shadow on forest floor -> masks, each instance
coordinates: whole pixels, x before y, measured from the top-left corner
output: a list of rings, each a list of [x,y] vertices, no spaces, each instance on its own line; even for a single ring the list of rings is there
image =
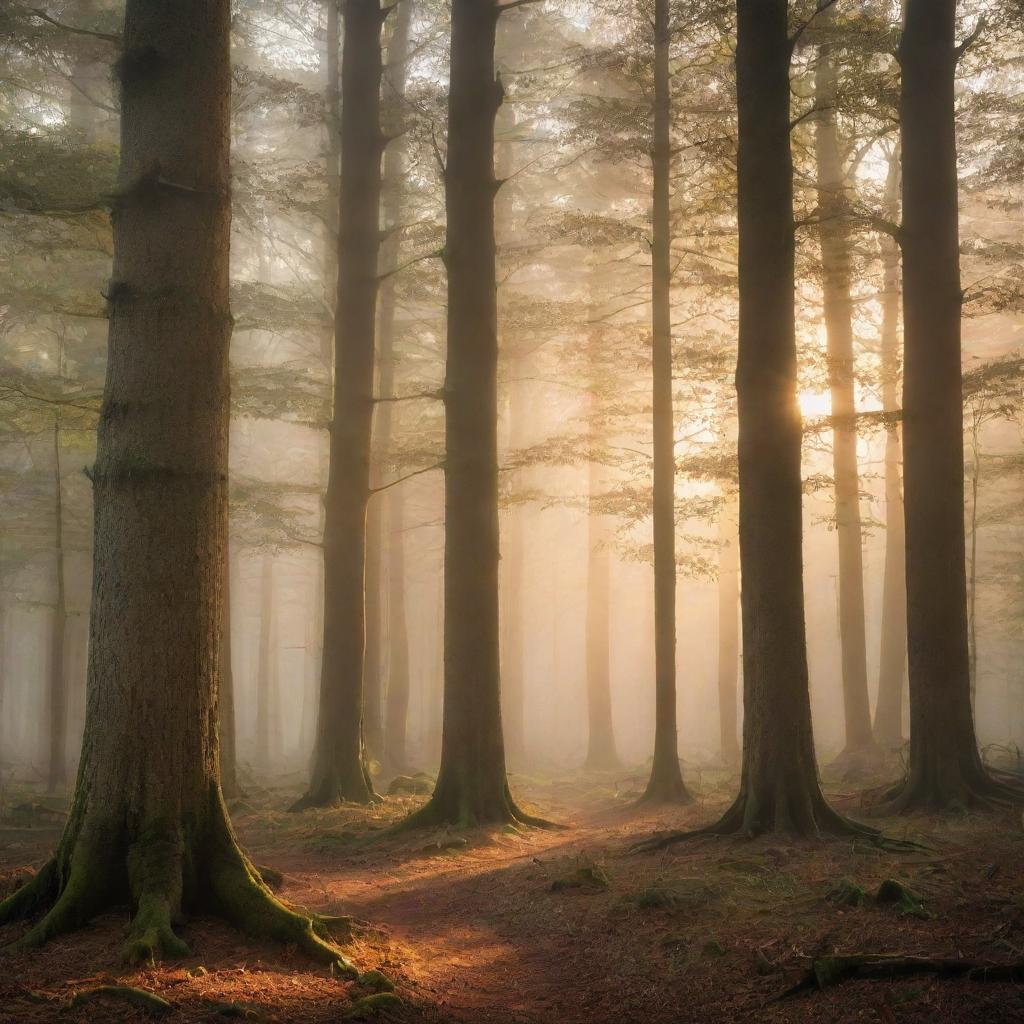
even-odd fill
[[[852,952],[915,954],[1006,962],[1024,959],[1024,834],[1019,813],[878,821],[894,837],[922,839],[929,849],[895,854],[858,841],[796,842],[777,837],[753,841],[701,838],[653,855],[632,855],[629,847],[657,830],[705,825],[724,809],[735,781],[718,769],[687,777],[700,799],[689,808],[654,810],[631,807],[643,780],[640,776],[513,777],[513,787],[529,806],[566,825],[559,831],[417,832],[365,842],[420,804],[424,797],[390,797],[381,805],[289,814],[283,810],[292,791],[249,785],[246,798],[232,805],[236,829],[255,862],[284,872],[283,896],[297,905],[358,919],[347,955],[364,970],[379,969],[397,984],[402,1006],[385,1010],[378,1020],[496,1024],[568,1024],[791,1021],[970,1022],[1024,1021],[1024,988],[925,975],[890,981],[856,981],[779,1000],[817,958]],[[194,953],[184,961],[125,971],[115,962],[128,911],[105,917],[35,953],[6,957],[0,971],[0,1021],[145,1020],[152,1008],[96,1001],[68,1009],[73,994],[103,984],[134,985],[157,993],[172,1005],[162,1015],[169,1021],[213,1021],[241,1016],[254,1020],[310,1023],[343,1020],[361,992],[288,950],[249,941],[218,921],[198,920],[181,929]],[[57,835],[53,804],[28,797],[20,820],[0,822],[0,893],[45,856]],[[830,782],[832,799],[854,817],[863,780]],[[888,879],[901,883],[896,902],[882,903],[873,897]],[[3,942],[16,937],[16,928],[0,930]]]

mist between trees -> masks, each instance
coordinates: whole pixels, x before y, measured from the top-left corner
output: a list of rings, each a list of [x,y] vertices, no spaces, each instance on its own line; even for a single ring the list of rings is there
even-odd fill
[[[86,732],[81,780],[113,796],[115,846],[133,865],[148,814],[189,854],[163,881],[164,861],[131,871],[136,956],[175,951],[169,921],[192,884],[190,857],[231,866],[210,871],[217,906],[240,924],[328,953],[271,898],[258,910],[241,888],[266,889],[234,840],[218,794],[179,791],[184,756],[231,800],[254,785],[283,785],[294,810],[376,801],[394,777],[426,772],[433,794],[410,825],[545,824],[517,801],[517,778],[586,771],[619,773],[644,801],[687,804],[706,770],[744,769],[739,798],[719,824],[724,832],[861,833],[822,797],[817,763],[859,778],[891,777],[890,809],[949,809],[1007,797],[988,765],[1011,765],[1023,734],[1021,9],[984,0],[835,3],[408,0],[385,12],[375,0],[179,3],[173,16],[145,0],[15,3],[0,11],[0,816],[28,789],[70,795]],[[55,861],[39,941],[88,917],[91,905],[64,910],[74,865],[94,856],[95,808],[81,788]],[[162,782],[144,743],[162,714],[170,721]],[[138,724],[125,765],[105,762]],[[183,826],[165,801],[204,808]]]

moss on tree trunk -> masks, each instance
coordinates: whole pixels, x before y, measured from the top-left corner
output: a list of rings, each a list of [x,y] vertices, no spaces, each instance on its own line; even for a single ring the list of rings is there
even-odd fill
[[[0,904],[0,922],[34,920],[18,944],[28,948],[84,924],[96,914],[127,902],[133,910],[125,952],[131,962],[186,952],[173,927],[183,911],[217,912],[251,934],[285,941],[324,961],[341,961],[339,949],[316,934],[312,919],[292,912],[274,897],[233,838],[219,783],[218,702],[227,515],[228,353],[231,319],[228,307],[230,4],[190,0],[173,5],[127,0],[119,75],[121,83],[122,138],[110,303],[109,359],[94,470],[95,553],[86,726],[73,804],[56,852],[31,882]]]

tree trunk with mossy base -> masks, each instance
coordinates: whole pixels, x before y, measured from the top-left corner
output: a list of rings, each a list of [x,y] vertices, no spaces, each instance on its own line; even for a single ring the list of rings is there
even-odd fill
[[[675,547],[675,437],[673,412],[670,248],[671,238],[669,187],[671,168],[671,88],[669,53],[671,39],[668,0],[654,0],[654,86],[652,160],[653,178],[652,240],[652,298],[653,480],[653,530],[655,609],[655,732],[652,771],[641,802],[668,803],[689,803],[692,799],[684,784],[678,757],[676,681],[676,599],[677,577]]]
[[[832,26],[834,8],[825,9],[818,16],[821,33],[814,76],[816,113],[815,144],[824,319],[827,333],[827,358],[831,399],[834,493],[838,555],[838,609],[845,736],[845,746],[839,760],[850,765],[869,763],[877,753],[872,732],[868,689],[859,475],[858,471],[855,380],[850,220],[851,214],[836,108],[838,87],[833,45],[828,34]]]
[[[428,803],[401,827],[438,824],[460,826],[535,822],[515,805],[508,786],[502,728],[499,659],[499,564],[497,395],[498,364],[494,205],[494,122],[504,94],[495,74],[494,50],[499,8],[496,0],[453,0],[447,161],[445,171],[447,226],[448,315],[446,381],[444,697],[441,762],[436,786]]]
[[[741,589],[744,698],[743,755],[740,791],[734,804],[707,833],[755,835],[779,831],[797,835],[873,833],[843,818],[827,804],[821,792],[813,744],[808,682],[802,570],[801,459],[802,430],[797,400],[797,361],[794,314],[793,170],[790,143],[790,53],[787,0],[737,0],[737,44],[739,287],[739,350],[737,371]],[[653,849],[693,834],[681,833],[649,841],[644,847]]]
[[[977,746],[971,709],[964,526],[964,473],[957,158],[955,131],[956,0],[907,0],[905,26],[899,52],[902,74],[900,105],[902,168],[902,226],[904,326],[904,478],[908,647],[911,741],[908,777],[892,791],[884,811],[946,810],[1020,795],[992,779],[983,767]]]
[[[288,909],[274,897],[235,840],[222,800],[219,774],[218,689],[227,515],[228,353],[231,319],[228,305],[230,4],[186,0],[174,6],[127,0],[123,38],[125,49],[116,69],[121,83],[121,162],[114,222],[114,266],[110,288],[109,358],[93,476],[95,565],[85,737],[74,799],[57,851],[30,883],[0,904],[0,922],[37,918],[17,944],[28,948],[84,924],[95,915],[127,902],[133,910],[125,955],[133,962],[187,953],[172,926],[183,911],[218,913],[253,935],[275,938],[326,961],[338,961],[339,949],[318,935],[311,920]]]
[[[376,798],[367,765],[363,734],[363,687],[365,660],[365,568],[367,507],[370,496],[370,467],[380,235],[381,163],[384,141],[380,128],[381,30],[385,13],[378,0],[347,0],[343,8],[340,205],[335,350],[334,416],[330,434],[330,469],[325,503],[324,556],[324,635],[316,745],[309,789],[292,809],[332,806],[344,801],[368,804]]]

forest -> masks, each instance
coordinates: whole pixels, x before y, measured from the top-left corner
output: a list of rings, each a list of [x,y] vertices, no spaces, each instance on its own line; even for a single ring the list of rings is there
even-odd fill
[[[0,0],[0,1021],[375,1022],[401,1024],[1024,1023],[1024,0]]]

